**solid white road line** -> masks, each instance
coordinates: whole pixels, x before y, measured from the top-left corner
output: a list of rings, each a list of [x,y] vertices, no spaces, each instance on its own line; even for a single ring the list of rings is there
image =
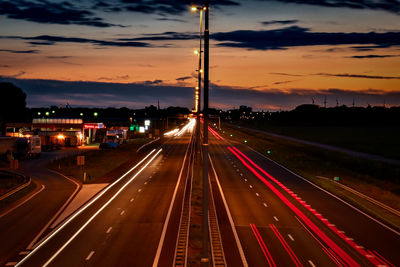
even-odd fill
[[[1,218],[13,211],[19,207],[24,204],[38,194],[43,190],[45,189],[45,186],[43,185],[42,184],[40,190],[35,193],[16,206],[4,213],[0,215],[0,219]]]
[[[269,158],[257,151],[249,147],[252,150],[258,154],[272,162],[286,170],[292,174],[312,185],[320,190],[333,197],[353,209],[357,211],[361,214],[372,220],[387,229],[396,234],[400,236],[400,232],[379,221],[371,216],[352,205],[341,198],[328,191],[317,185],[305,178],[295,173],[289,169],[282,165]]]
[[[66,221],[58,228],[53,232],[44,240],[33,250],[25,257],[19,262],[18,261],[17,266],[21,265],[28,259],[33,255],[45,244],[50,240],[60,231],[65,227],[76,217],[80,214],[90,206],[98,199],[103,195],[116,184],[120,181],[133,170],[135,169],[156,151],[155,149],[154,149],[145,157],[138,163],[118,179],[107,187],[99,194],[89,202],[82,208],[75,213],[74,213],[72,217]],[[157,156],[158,154],[161,150],[156,154]],[[139,173],[142,171],[141,169]],[[150,163],[152,160],[151,158]],[[145,167],[147,166],[146,164]]]
[[[89,261],[91,257],[92,257],[95,252],[96,251],[91,251],[88,256],[87,256],[85,260],[88,261]]]
[[[166,218],[164,224],[163,228],[158,247],[156,253],[153,263],[152,267],[157,267],[161,253],[162,248],[163,246],[167,228],[169,223],[170,217],[175,200],[177,192],[179,186],[183,171],[186,160],[191,142],[193,140],[191,140],[188,145],[185,154],[182,164],[179,176],[178,175],[178,180],[176,185],[174,191],[171,201]],[[192,137],[193,139],[193,134]]]
[[[56,171],[52,170],[49,169],[49,171],[61,176],[65,178],[70,181],[76,185],[76,187],[74,191],[67,200],[62,206],[54,215],[42,229],[35,237],[27,247],[28,251],[29,250],[33,249],[35,244],[42,235],[61,213],[65,208],[72,200],[76,195],[81,188],[82,187],[79,183],[68,177]]]
[[[121,187],[104,205],[93,215],[92,216],[62,247],[42,266],[44,267],[48,266],[70,243],[78,236],[80,232],[82,232],[91,221],[93,221],[96,216],[101,212],[130,184],[158,155],[162,150],[161,148],[136,174]]]
[[[218,176],[215,170],[213,162],[209,154],[209,158],[213,172],[215,176],[216,180],[225,208],[227,215],[228,216],[232,231],[234,235],[235,239],[239,252],[242,262],[244,267],[248,267],[248,264],[244,254],[244,252],[237,233],[232,217],[225,198],[222,188],[220,184]]]

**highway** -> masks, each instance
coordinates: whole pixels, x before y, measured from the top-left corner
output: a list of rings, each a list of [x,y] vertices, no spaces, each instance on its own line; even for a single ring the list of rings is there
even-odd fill
[[[192,136],[190,129],[180,137],[171,139],[158,148],[153,150],[140,162],[129,171],[119,178],[72,216],[60,227],[34,249],[28,256],[20,258],[17,266],[80,266],[84,265],[99,266],[152,266],[155,261],[161,266],[171,266],[174,253],[174,246],[176,239],[178,225],[185,173],[189,169],[185,165]],[[171,219],[166,222],[167,218]]]
[[[400,262],[398,251],[400,244],[400,234],[358,211],[344,202],[256,152],[247,146],[239,143],[228,142],[212,129],[213,136],[210,146],[210,152],[214,167],[233,220],[248,266],[330,266],[334,265],[343,266],[398,266]],[[220,207],[220,214],[223,213],[224,207]]]
[[[211,195],[215,208],[221,246],[226,266],[399,266],[400,234],[340,199],[309,182],[243,144],[226,140],[210,128],[210,166],[209,171]],[[141,155],[141,159],[112,183],[68,218],[33,249],[26,251],[24,246],[14,248],[8,261],[13,266],[183,266],[176,263],[178,235],[182,235],[182,221],[190,180],[193,176],[194,159],[200,156],[195,149],[195,136],[192,123],[182,130],[176,130],[158,147]],[[33,229],[30,238],[40,230]]]
[[[48,170],[44,166],[54,156],[49,153],[43,153],[42,158],[21,163],[23,168],[22,172],[30,175],[34,182],[39,185],[33,194],[33,197],[29,196],[20,200],[10,209],[3,210],[0,216],[0,265],[2,266],[11,260],[10,256],[25,252],[27,247],[31,246],[33,241],[37,238],[39,233],[44,229],[46,225],[60,209],[70,197],[78,188],[80,185]]]

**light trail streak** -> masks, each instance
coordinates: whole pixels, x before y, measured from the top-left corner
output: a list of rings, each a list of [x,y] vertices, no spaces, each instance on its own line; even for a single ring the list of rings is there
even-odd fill
[[[185,131],[189,129],[192,130],[195,125],[196,121],[195,119],[188,119],[191,121],[183,127],[180,131],[173,135],[176,136],[181,136]]]
[[[268,187],[299,217],[317,236],[321,239],[341,258],[346,262],[348,266],[361,266],[334,242],[320,229],[303,213],[296,207],[281,193],[270,183],[263,177],[253,168],[236,152],[230,147],[227,147],[246,167]]]
[[[319,219],[329,228],[334,232],[342,239],[362,255],[367,259],[373,264],[377,266],[381,265],[379,261],[374,257],[370,257],[370,254],[362,247],[356,244],[352,239],[347,237],[344,232],[339,230],[335,225],[330,223],[330,222],[314,209],[312,209],[310,205],[308,205],[289,189],[279,181],[264,170],[255,163],[243,153],[235,147],[232,147],[233,149],[249,162],[266,176],[277,184],[294,198],[303,206],[316,216]]]
[[[43,266],[44,267],[48,266],[72,241],[83,231],[90,222],[94,220],[96,216],[102,212],[122,191],[147,167],[157,156],[162,150],[161,148],[136,174],[121,187],[94,215],[93,214],[90,218],[65,244],[59,249],[57,251]]]
[[[43,241],[33,250],[25,257],[19,262],[15,265],[16,267],[20,266],[31,257],[56,235],[59,232],[63,229],[75,218],[79,215],[85,210],[89,207],[109,190],[119,182],[132,171],[138,167],[141,164],[157,150],[153,149],[150,153],[145,156],[142,160],[129,170],[118,179],[110,185],[107,187],[99,194],[89,202],[81,209],[77,212],[69,219],[62,224],[58,229],[51,234]],[[158,154],[161,150],[157,153]]]
[[[260,234],[258,230],[255,225],[256,224],[250,224],[250,226],[260,246],[269,265],[269,266],[276,267],[276,265],[273,259]]]
[[[178,132],[179,130],[180,129],[176,129],[172,130],[168,132],[164,133],[164,136],[167,136],[172,135]]]
[[[291,258],[297,267],[303,266],[291,248],[278,230],[275,225],[271,224],[269,226],[282,244],[285,249],[288,253]]]

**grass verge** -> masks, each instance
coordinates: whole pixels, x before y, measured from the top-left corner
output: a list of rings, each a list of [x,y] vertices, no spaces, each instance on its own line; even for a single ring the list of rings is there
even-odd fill
[[[380,155],[387,158],[400,159],[400,152],[398,148],[400,145],[400,139],[397,137],[400,136],[400,127],[393,126],[389,127],[375,127],[325,126],[282,126],[251,122],[237,122],[241,125],[247,127],[252,128],[305,140],[344,148],[367,153]]]
[[[340,177],[340,183],[344,184],[362,193],[394,208],[400,211],[400,166],[360,159],[352,157],[342,153],[329,151],[324,150],[313,146],[305,145],[259,133],[250,132],[229,124],[224,124],[220,134],[227,138],[243,143],[247,140],[246,144],[254,149],[302,176],[342,198],[359,208],[397,228],[400,229],[400,217],[396,216],[391,213],[348,191],[343,189],[332,181],[333,177]],[[316,178],[317,176],[331,178],[327,179]]]
[[[107,178],[108,174],[123,164],[132,160],[136,155],[136,151],[139,147],[152,140],[148,138],[141,138],[139,139],[135,139],[114,149],[98,150],[87,151],[83,154],[85,157],[85,166],[77,166],[77,157],[75,156],[65,158],[53,161],[48,166],[49,168],[60,172],[67,176],[71,176],[77,179],[83,183],[88,183],[107,182]],[[83,182],[83,172],[86,172],[86,180]]]

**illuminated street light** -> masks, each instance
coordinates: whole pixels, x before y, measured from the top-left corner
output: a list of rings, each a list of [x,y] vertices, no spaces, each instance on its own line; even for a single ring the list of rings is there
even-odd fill
[[[199,50],[194,50],[194,54],[197,55],[201,54],[200,53]]]
[[[83,113],[80,113],[80,116],[83,116]]]
[[[45,115],[48,116],[51,114],[48,112],[46,112]]]
[[[98,113],[96,112],[94,112],[94,116],[97,117],[98,115]]]
[[[52,113],[53,114],[56,112],[53,110]]]
[[[208,252],[209,237],[208,222],[208,204],[209,200],[208,173],[208,112],[209,68],[209,0],[205,0],[204,6],[200,7],[191,6],[191,11],[195,12],[199,11],[200,15],[200,49],[198,52],[199,59],[198,76],[199,89],[200,91],[202,78],[201,77],[203,70],[201,66],[202,40],[202,19],[203,11],[205,14],[204,41],[204,70],[203,93],[204,100],[203,109],[203,121],[204,119],[203,128],[204,126],[203,135],[203,142],[202,146],[203,152],[203,192],[202,225],[202,239],[201,266],[209,266],[210,256]],[[198,113],[200,113],[200,97],[198,103]],[[200,116],[198,116],[198,128],[200,124]],[[200,133],[200,128],[197,129],[198,136]],[[197,100],[197,93],[196,98]]]
[[[39,112],[36,114],[40,116],[41,114],[41,112]]]

